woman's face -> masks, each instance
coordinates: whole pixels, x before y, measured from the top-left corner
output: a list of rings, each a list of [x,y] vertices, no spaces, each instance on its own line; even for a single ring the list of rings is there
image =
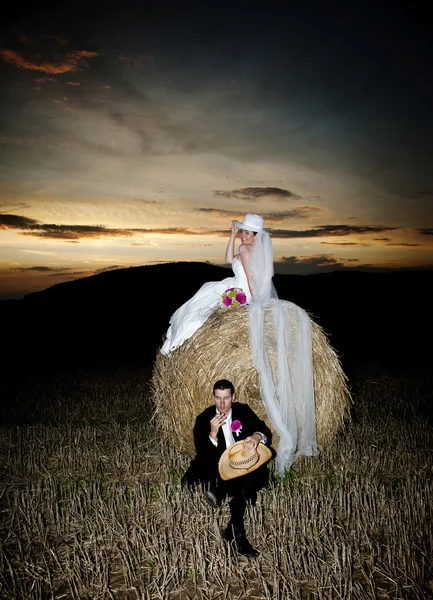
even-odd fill
[[[239,233],[241,241],[243,245],[251,245],[254,243],[255,235],[254,237],[254,232],[248,230],[242,229],[240,229]]]

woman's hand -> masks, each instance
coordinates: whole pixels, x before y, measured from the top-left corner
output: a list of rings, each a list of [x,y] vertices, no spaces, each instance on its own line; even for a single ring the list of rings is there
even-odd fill
[[[238,233],[240,228],[236,225],[233,222],[232,224],[232,235],[235,235],[235,237]]]

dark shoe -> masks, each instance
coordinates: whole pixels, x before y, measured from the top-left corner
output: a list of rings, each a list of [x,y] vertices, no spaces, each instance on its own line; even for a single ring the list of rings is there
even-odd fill
[[[218,495],[216,490],[214,489],[210,489],[205,492],[205,498],[209,505],[210,505],[215,508],[221,505],[221,500]]]
[[[258,557],[259,553],[256,549],[252,547],[246,536],[244,528],[237,527],[229,523],[223,534],[224,539],[229,543],[235,542],[238,553],[243,555],[249,558],[253,558]]]

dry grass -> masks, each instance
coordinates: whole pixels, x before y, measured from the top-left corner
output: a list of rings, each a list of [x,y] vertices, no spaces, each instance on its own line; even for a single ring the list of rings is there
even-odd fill
[[[181,451],[192,457],[194,453],[191,423],[210,403],[213,383],[222,378],[231,380],[234,384],[238,399],[249,404],[258,415],[268,423],[274,434],[274,447],[278,447],[278,436],[268,418],[261,398],[258,374],[253,366],[249,342],[249,326],[247,308],[217,310],[201,328],[168,359],[158,352],[151,382],[154,389],[158,423],[168,438],[175,434],[180,444]],[[317,442],[321,449],[331,445],[348,416],[350,397],[345,376],[336,353],[331,347],[323,330],[318,324],[312,321],[313,335],[313,365],[315,394]],[[296,327],[291,327],[289,338],[296,345]],[[273,317],[268,310],[265,322]],[[270,349],[275,347],[270,339]],[[271,331],[273,327],[266,327],[267,331]]]
[[[368,370],[358,373],[353,392],[356,410],[347,431],[338,436],[334,445],[316,458],[297,463],[285,480],[278,479],[260,495],[257,508],[250,510],[246,522],[250,539],[262,552],[258,559],[246,560],[225,547],[220,534],[228,519],[228,505],[212,512],[200,493],[192,494],[179,488],[179,477],[188,463],[185,457],[159,438],[149,419],[149,385],[140,373],[81,374],[46,382],[31,381],[20,389],[6,416],[10,424],[0,429],[0,487],[1,507],[0,598],[150,599],[225,598],[301,599],[422,599],[431,597],[433,574],[431,561],[433,541],[433,493],[431,451],[432,434],[425,410],[431,400],[432,382]],[[26,422],[29,409],[33,411],[32,422]]]

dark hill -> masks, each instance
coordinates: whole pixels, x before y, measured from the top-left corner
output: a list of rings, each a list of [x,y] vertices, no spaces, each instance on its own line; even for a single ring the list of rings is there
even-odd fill
[[[202,263],[172,263],[116,270],[53,286],[41,292],[30,294],[21,300],[0,302],[3,347],[6,351],[8,368],[26,363],[45,367],[69,364],[104,364],[152,360],[174,310],[194,294],[204,282],[222,279],[231,275],[230,269]],[[371,273],[347,271],[316,275],[275,275],[274,280],[279,296],[302,306],[324,327],[347,366],[361,359],[400,364],[428,360],[420,346],[422,342],[429,342],[432,331],[429,292],[433,276],[432,271],[405,271],[386,273]]]

